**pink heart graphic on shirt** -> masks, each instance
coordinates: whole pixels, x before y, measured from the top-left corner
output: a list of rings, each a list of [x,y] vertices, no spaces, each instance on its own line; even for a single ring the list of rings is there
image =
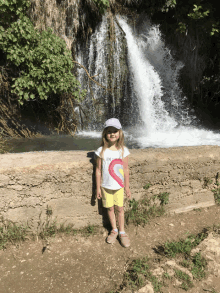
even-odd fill
[[[109,166],[109,173],[117,182],[121,187],[124,187],[124,177],[120,171],[121,170],[123,170],[123,161],[120,159],[116,159],[112,160],[112,161]]]

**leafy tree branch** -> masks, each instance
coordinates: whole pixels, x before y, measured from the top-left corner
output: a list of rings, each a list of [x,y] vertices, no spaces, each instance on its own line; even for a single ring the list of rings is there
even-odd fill
[[[72,93],[76,100],[82,99],[85,95],[85,91],[80,91],[80,84],[73,74],[73,65],[71,53],[66,47],[64,40],[53,34],[51,29],[41,32],[35,29],[31,21],[24,13],[28,6],[29,1],[21,0],[0,0],[0,10],[4,12],[11,12],[11,17],[6,18],[1,22],[0,31],[0,49],[6,57],[7,63],[17,67],[18,76],[13,78],[12,91],[17,97],[20,104],[30,100],[37,99],[43,100],[53,93],[57,94]],[[9,25],[8,19],[17,19]]]

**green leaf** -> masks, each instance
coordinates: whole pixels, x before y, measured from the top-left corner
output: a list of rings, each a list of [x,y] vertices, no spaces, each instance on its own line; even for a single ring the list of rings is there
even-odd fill
[[[65,92],[72,93],[74,87],[74,95],[78,98],[78,88],[80,84],[72,73],[73,65],[71,52],[66,47],[66,43],[59,37],[52,33],[52,29],[50,29],[40,32],[35,28],[30,20],[26,15],[26,10],[30,3],[30,1],[22,0],[14,0],[6,1],[0,0],[0,11],[7,11],[8,17],[14,16],[10,20],[6,22],[6,18],[0,21],[0,47],[5,53],[8,60],[16,66],[19,67],[19,77],[13,78],[12,91],[10,91],[18,95],[18,101],[24,100],[27,101],[34,98],[47,99],[48,94]],[[108,0],[102,0],[102,5],[107,6],[109,5]],[[15,14],[20,16],[15,18]]]
[[[29,97],[28,93],[25,93],[24,95],[24,99],[27,100],[29,99]]]

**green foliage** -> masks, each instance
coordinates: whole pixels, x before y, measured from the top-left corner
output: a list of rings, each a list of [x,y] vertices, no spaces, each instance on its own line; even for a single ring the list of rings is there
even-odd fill
[[[188,14],[189,17],[195,20],[203,18],[207,16],[209,16],[207,15],[211,12],[208,10],[207,10],[203,12],[201,10],[203,9],[202,6],[198,6],[194,4],[193,12]]]
[[[7,28],[0,26],[0,49],[6,54],[7,62],[16,66],[19,72],[19,76],[13,79],[14,83],[12,86],[13,90],[12,91],[18,98],[19,103],[22,104],[26,101],[40,98],[42,100],[47,99],[49,95],[54,94],[72,93],[75,98],[79,100],[85,96],[85,91],[82,92],[80,97],[79,83],[73,75],[73,65],[71,53],[66,47],[64,40],[53,34],[51,29],[41,32],[35,29],[31,21],[24,13],[24,8],[29,7],[24,5],[19,11],[19,19],[15,21]],[[7,11],[9,10],[15,12],[16,3],[23,4],[28,2],[16,0],[7,0]],[[0,9],[5,8],[1,1]]]
[[[173,242],[169,249],[173,250],[173,248],[184,254],[185,258],[178,264],[188,269],[186,270],[176,269],[174,268],[176,278],[182,281],[180,287],[181,288],[186,291],[193,287],[193,279],[201,280],[201,279],[206,277],[207,262],[201,255],[201,253],[197,253],[193,256],[190,255],[191,249],[195,247],[209,235],[206,232],[198,234],[197,236],[190,235],[185,241],[183,240],[179,242]],[[113,290],[109,292],[116,293],[128,291],[136,292],[139,288],[144,286],[146,283],[146,281],[150,281],[154,288],[154,292],[163,292],[162,287],[166,286],[165,279],[170,280],[174,278],[165,271],[162,276],[164,281],[159,281],[151,272],[148,258],[144,256],[144,258],[133,260],[130,264],[124,276],[123,282],[119,290]],[[192,274],[193,278],[186,274],[187,270]],[[176,256],[176,251],[172,251],[174,252],[173,257]],[[170,253],[166,255],[168,256],[172,254]],[[181,254],[181,259],[183,256]]]
[[[193,257],[192,261],[193,263],[191,270],[191,272],[194,277],[195,278],[200,280],[206,276],[205,270],[207,266],[207,262],[206,261],[201,255],[201,253],[196,253]]]
[[[155,198],[158,198],[159,199],[162,206],[168,204],[169,202],[169,193],[165,192],[163,193],[161,193],[155,196]]]
[[[146,280],[150,281],[152,284],[154,288],[154,292],[161,292],[162,283],[150,272],[148,263],[148,259],[149,258],[145,257],[144,258],[135,260],[133,260],[125,274],[124,281],[122,287],[125,287],[129,289],[136,290],[136,289],[144,286]]]
[[[201,256],[201,253],[197,253],[189,260],[183,260],[180,264],[190,270],[194,278],[200,280],[206,276],[206,275],[205,271],[207,267],[207,263],[205,259]],[[182,285],[181,283],[181,288],[187,291],[187,290],[193,286],[193,284],[191,280],[190,279],[189,275],[184,272],[180,270],[175,270],[175,274],[178,279],[183,281]]]
[[[199,29],[203,31],[205,34],[213,36],[219,34],[219,22],[215,15],[215,12],[218,8],[217,3],[208,1],[206,2],[198,0],[192,1],[185,1],[167,0],[163,1],[159,0],[154,0],[156,1],[151,1],[149,5],[153,7],[153,12],[157,14],[158,10],[164,13],[169,13],[169,18],[173,17],[172,26],[175,26],[176,21],[177,25],[176,31],[186,34],[189,26],[194,28],[198,25]]]
[[[130,210],[126,211],[125,214],[125,220],[126,224],[133,223],[136,225],[145,225],[148,221],[148,217],[147,213],[146,208],[142,207],[141,206],[140,202],[135,200],[136,199],[131,199],[129,203]]]
[[[79,230],[78,232],[80,232],[80,234],[86,237],[88,237],[96,234],[97,232],[97,226],[92,225],[88,225],[88,226]]]
[[[185,33],[186,31],[186,24],[182,22],[179,22],[178,26],[180,26],[177,28],[177,32],[178,31],[181,33]]]
[[[31,4],[29,0],[0,0],[0,17],[1,15],[0,22],[0,27],[2,24],[5,28],[6,27],[12,23],[10,22],[16,21],[20,15],[24,15]]]
[[[215,223],[213,226],[213,230],[216,234],[220,234],[220,225],[218,224],[216,225]]]
[[[186,281],[190,281],[190,279],[189,275],[180,270],[177,270],[176,268],[175,272],[177,277],[182,280]]]
[[[45,224],[45,225],[41,232],[40,230],[39,236],[43,239],[45,239],[49,237],[55,237],[55,234],[56,236],[58,230],[57,226],[56,221],[53,221],[51,224],[48,220]]]
[[[17,225],[13,223],[8,223],[1,220],[0,231],[0,250],[6,248],[8,243],[12,243],[15,244],[16,242],[20,242],[25,240],[27,236],[27,230],[30,228],[27,226]]]
[[[219,205],[220,203],[220,188],[216,188],[218,189],[213,189],[212,192],[214,193],[215,203]]]
[[[189,260],[184,259],[184,260],[180,262],[180,266],[181,265],[186,268],[190,268],[191,264]]]
[[[212,37],[215,33],[218,34],[219,32],[219,28],[218,30],[219,24],[219,22],[214,23],[216,24],[212,24],[212,30],[210,34]]]
[[[170,8],[175,8],[176,4],[176,0],[166,0],[166,3],[165,4],[161,9],[162,12],[168,12]]]
[[[139,273],[146,274],[146,273],[149,268],[148,263],[147,265],[147,260],[148,260],[146,256],[145,258],[141,259],[134,260],[132,264],[132,271],[136,272],[134,273]]]
[[[164,278],[167,279],[171,279],[171,276],[166,272],[164,272],[163,275]]]
[[[48,216],[52,216],[53,213],[52,208],[51,208],[48,206],[47,205],[46,214]]]
[[[107,0],[93,0],[97,6],[99,10],[100,13],[103,14],[104,14],[106,10],[109,6],[109,1]]]
[[[208,177],[204,177],[204,182],[203,187],[207,187],[208,185],[212,184],[213,181],[211,181],[213,180]]]
[[[70,224],[66,225],[65,224],[61,224],[59,227],[58,231],[59,233],[63,233],[67,235],[72,234],[70,235],[75,235],[77,234],[77,230],[73,228],[74,224]]]
[[[167,204],[169,199],[169,194],[167,193],[161,193],[161,194],[154,196],[151,198],[146,197],[141,200],[137,201],[134,199],[130,200],[129,205],[130,209],[129,210],[125,212],[125,220],[126,224],[132,223],[136,225],[145,225],[151,217],[152,218],[157,217],[163,215],[165,212],[164,208],[164,204]],[[154,202],[157,197],[160,201],[160,205],[159,206],[154,203]]]
[[[196,20],[204,19],[203,18],[207,17],[210,12],[208,9],[206,11],[202,11],[205,9],[201,6],[197,6],[195,3],[194,5],[193,12],[192,12],[186,15],[191,19]],[[186,25],[187,19],[185,19],[185,22],[179,22],[178,25],[177,31],[179,31],[181,33],[186,33],[187,29],[187,23]],[[214,26],[213,27],[210,33],[212,35],[216,32],[217,34],[218,30],[217,27],[217,23],[212,25]]]
[[[148,183],[142,187],[144,188],[142,189],[148,189],[151,185],[152,184]]]
[[[202,241],[207,237],[207,233],[201,233],[195,236],[193,235],[188,236],[186,239],[175,242],[166,242],[164,245],[164,253],[169,257],[174,258],[176,255],[181,253],[185,255],[190,255],[191,250],[195,247]]]
[[[183,281],[183,282],[180,287],[186,291],[190,288],[194,287],[193,286],[193,284],[191,280],[190,281],[190,276],[184,272],[180,270],[177,270],[176,268],[175,273],[175,274],[178,279]]]
[[[16,14],[17,15],[21,15],[19,14],[25,13],[27,8],[30,7],[31,4],[29,0],[0,0],[1,12],[2,13],[6,13],[6,15],[9,11],[10,13],[12,12]]]
[[[66,225],[62,224],[58,225],[56,221],[56,220],[51,221],[47,218],[46,222],[45,222],[41,225],[39,235],[42,239],[46,239],[50,237],[54,237],[59,234],[62,233],[66,234],[67,235],[74,235],[78,234],[83,236],[84,237],[88,237],[96,234],[97,232],[97,227],[93,225],[89,225],[86,227],[79,229],[74,229],[74,225],[70,224]]]

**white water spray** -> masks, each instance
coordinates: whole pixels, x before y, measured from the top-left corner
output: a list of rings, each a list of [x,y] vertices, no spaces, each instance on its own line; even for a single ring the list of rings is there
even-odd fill
[[[133,35],[131,29],[123,19],[119,18],[118,20],[121,26],[126,34],[128,50],[128,54],[130,69],[132,73],[134,90],[138,99],[139,103],[139,107],[142,120],[144,123],[144,129],[146,130],[146,134],[149,136],[159,130],[167,131],[171,128],[174,128],[178,123],[174,119],[170,117],[168,112],[164,109],[164,104],[161,99],[163,95],[162,86],[160,77],[148,60],[145,58],[144,53],[139,45],[136,38]]]
[[[132,77],[133,87],[139,103],[141,118],[144,125],[139,126],[135,129],[130,129],[133,133],[133,137],[138,143],[141,148],[152,147],[166,147],[179,146],[202,145],[220,145],[220,135],[213,132],[195,128],[191,126],[186,127],[187,123],[189,125],[195,117],[188,114],[188,109],[184,110],[177,81],[178,72],[183,65],[180,63],[176,64],[175,68],[171,70],[173,59],[168,50],[162,42],[159,29],[155,27],[148,28],[147,34],[140,37],[134,35],[131,29],[125,20],[118,17],[119,22],[126,35],[128,50],[129,65]],[[167,112],[163,98],[164,93],[167,95],[168,102],[166,101],[170,107],[171,111]],[[168,92],[163,89],[161,78],[166,79]]]

